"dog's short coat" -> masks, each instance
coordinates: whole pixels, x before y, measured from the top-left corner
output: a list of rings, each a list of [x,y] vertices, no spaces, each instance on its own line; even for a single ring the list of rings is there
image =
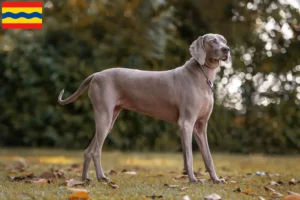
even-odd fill
[[[85,79],[75,93],[65,100],[62,100],[64,89],[60,94],[58,98],[58,102],[63,105],[70,103],[80,96],[86,88],[89,88],[89,97],[92,103],[94,111],[96,128],[95,136],[84,154],[84,161],[82,179],[88,181],[88,170],[91,159],[94,163],[97,177],[99,181],[106,181],[110,180],[104,174],[101,165],[101,151],[104,141],[113,125],[119,113],[122,109],[127,109],[146,114],[169,122],[178,124],[180,129],[184,160],[184,168],[188,175],[191,182],[198,182],[193,172],[192,141],[193,132],[203,158],[206,168],[209,173],[212,180],[216,183],[221,181],[216,175],[213,162],[208,145],[206,129],[209,118],[212,111],[214,100],[210,86],[207,82],[207,78],[213,82],[216,70],[219,66],[220,60],[227,60],[230,55],[229,48],[224,37],[218,34],[207,34],[200,37],[191,44],[190,51],[192,58],[183,65],[172,70],[164,71],[148,71],[120,68],[108,69],[91,75]]]

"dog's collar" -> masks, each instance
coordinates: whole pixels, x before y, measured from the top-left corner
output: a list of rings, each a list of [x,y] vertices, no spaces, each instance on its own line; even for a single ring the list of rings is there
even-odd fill
[[[198,63],[200,67],[200,68],[204,75],[206,79],[206,81],[210,88],[213,94],[214,90],[214,86],[212,82],[208,76],[204,69],[205,66],[206,68],[205,64],[203,65],[202,65]]]

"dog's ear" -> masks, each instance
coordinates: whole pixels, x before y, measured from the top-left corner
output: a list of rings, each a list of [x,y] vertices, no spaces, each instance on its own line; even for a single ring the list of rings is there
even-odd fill
[[[200,65],[204,65],[206,57],[206,52],[204,46],[204,42],[205,36],[201,36],[191,44],[189,49],[192,56]]]

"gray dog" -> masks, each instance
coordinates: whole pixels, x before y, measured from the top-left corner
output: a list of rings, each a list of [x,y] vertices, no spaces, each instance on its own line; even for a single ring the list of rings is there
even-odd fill
[[[213,81],[221,60],[226,61],[230,56],[229,48],[224,37],[218,34],[207,34],[200,37],[192,43],[189,50],[192,56],[184,65],[168,71],[145,71],[121,68],[115,68],[92,74],[84,80],[76,92],[66,99],[62,100],[64,90],[59,94],[58,101],[61,105],[69,104],[79,97],[83,93],[86,88],[90,88],[88,94],[93,106],[95,118],[96,132],[94,137],[88,148],[85,150],[82,180],[88,180],[88,170],[90,162],[93,158],[98,181],[110,181],[105,175],[101,166],[101,150],[105,139],[112,128],[119,112],[123,109],[128,109],[164,120],[169,122],[178,124],[180,129],[182,146],[184,158],[184,167],[191,182],[200,182],[196,178],[193,172],[192,139],[193,134],[201,152],[206,168],[209,173],[212,180],[216,183],[223,181],[217,178],[208,144],[206,131],[209,118],[213,108]]]

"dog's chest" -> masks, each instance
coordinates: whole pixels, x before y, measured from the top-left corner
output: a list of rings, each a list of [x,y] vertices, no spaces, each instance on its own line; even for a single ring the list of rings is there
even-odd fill
[[[198,117],[202,117],[209,116],[212,111],[214,102],[213,94],[208,94],[201,96],[198,100],[199,106]]]

